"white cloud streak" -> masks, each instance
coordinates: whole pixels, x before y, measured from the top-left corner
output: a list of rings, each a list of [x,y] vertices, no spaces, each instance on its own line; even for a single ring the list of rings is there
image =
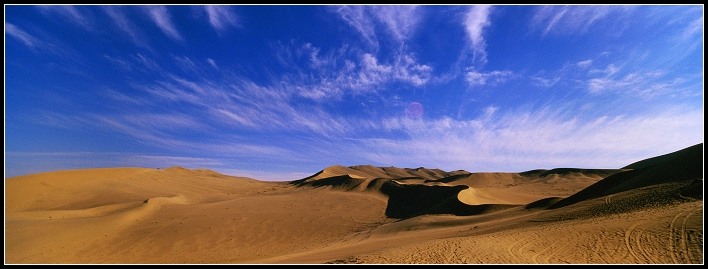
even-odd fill
[[[703,34],[704,28],[704,19],[701,15],[701,17],[695,20],[689,24],[683,32],[682,35],[682,39],[685,40],[691,40],[694,36]]]
[[[581,68],[586,68],[592,65],[593,61],[593,60],[588,59],[590,60],[586,60],[578,62],[577,61],[577,66]]]
[[[563,6],[550,5],[546,6],[539,6],[536,11],[532,19],[531,26],[535,28],[541,29],[543,36],[550,34],[581,34],[587,32],[589,28],[593,26],[613,13],[627,14],[633,10],[636,6],[624,5],[620,6],[606,5],[575,5]]]
[[[376,48],[378,44],[375,31],[375,25],[369,14],[367,13],[366,6],[350,5],[341,5],[333,7],[334,11],[340,15],[340,17],[359,32],[369,44]]]
[[[590,93],[595,94],[605,94],[609,93],[634,96],[644,98],[649,98],[666,95],[677,91],[685,81],[684,79],[678,78],[667,80],[661,80],[665,76],[665,72],[655,71],[656,72],[636,73],[630,73],[619,78],[614,78],[610,76],[589,79],[587,83],[587,88]]]
[[[486,42],[483,36],[484,28],[489,26],[491,24],[489,16],[491,10],[491,6],[481,5],[474,5],[476,6],[471,6],[465,15],[463,23],[470,42],[469,46],[473,53],[473,58],[479,61],[483,64],[487,63]]]
[[[5,33],[12,37],[16,38],[27,46],[30,47],[34,47],[41,46],[41,44],[40,40],[21,29],[10,23],[5,22]]]
[[[64,66],[67,72],[72,72],[78,74],[82,74],[82,72],[74,69],[75,65],[84,65],[84,60],[77,52],[64,44],[46,35],[39,32],[39,37],[33,35],[11,23],[5,22],[5,34],[18,40],[31,50],[35,52],[46,52],[62,58],[66,61]]]
[[[213,68],[219,69],[219,68],[214,60],[210,58],[208,58],[207,61]]]
[[[554,86],[561,80],[561,76],[548,77],[544,77],[541,75],[530,76],[533,85],[545,88],[549,88]]]
[[[472,70],[467,73],[465,78],[470,86],[481,86],[489,84],[495,87],[498,83],[502,83],[514,76],[513,72],[507,70],[503,71],[496,70],[491,72],[483,73]]]
[[[180,34],[176,29],[172,21],[167,7],[163,6],[146,6],[145,8],[148,14],[155,24],[169,37],[175,40],[184,40]]]
[[[133,43],[137,45],[142,47],[146,47],[147,45],[144,41],[145,39],[141,37],[140,33],[136,26],[127,18],[120,6],[102,6],[104,11],[111,19],[117,27],[131,39]]]
[[[231,27],[239,27],[238,17],[234,14],[229,6],[209,5],[204,7],[207,14],[210,25],[216,30],[218,34],[223,34]]]
[[[410,5],[401,5],[399,6],[370,6],[372,14],[382,23],[383,23],[397,41],[404,42],[414,33],[420,18],[419,14],[417,14],[420,6]]]
[[[86,30],[92,30],[93,26],[91,25],[91,21],[87,15],[78,10],[76,6],[66,5],[40,5],[36,6],[40,11],[45,14],[57,14],[61,17],[68,20],[72,23],[81,27]]]
[[[420,21],[419,6],[413,5],[374,5],[364,6],[343,5],[330,8],[336,13],[362,36],[366,42],[376,50],[378,49],[380,42],[379,38],[385,38],[394,40],[400,46],[410,39],[415,32]],[[377,28],[381,27],[386,31],[379,31],[377,36]]]

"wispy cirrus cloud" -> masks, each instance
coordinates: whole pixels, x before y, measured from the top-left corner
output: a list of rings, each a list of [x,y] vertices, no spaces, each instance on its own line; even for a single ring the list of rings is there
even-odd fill
[[[507,70],[501,71],[497,70],[484,73],[473,70],[467,73],[465,78],[469,85],[474,86],[481,86],[489,84],[493,86],[497,85],[498,83],[502,83],[514,76],[513,72]]]
[[[144,6],[149,16],[158,27],[169,37],[175,40],[183,40],[181,34],[177,31],[166,6]]]
[[[356,30],[363,38],[367,44],[377,51],[382,40],[392,41],[400,47],[394,50],[399,50],[415,33],[421,18],[419,6],[413,5],[383,5],[379,6],[375,5],[365,6],[349,5],[331,6],[329,9],[335,13],[350,26]],[[385,30],[376,30],[381,28]]]
[[[209,23],[220,35],[225,33],[225,31],[232,27],[239,27],[240,25],[238,19],[238,17],[232,10],[230,6],[209,5],[204,7],[205,12],[206,11]]]
[[[41,53],[49,53],[53,56],[59,57],[68,61],[62,67],[67,72],[77,74],[85,74],[75,67],[85,65],[85,59],[74,50],[62,42],[55,39],[41,31],[39,32],[30,33],[12,23],[5,22],[5,34],[17,40],[34,52]]]
[[[382,23],[383,23],[392,35],[394,39],[402,43],[411,37],[414,33],[420,20],[420,15],[418,14],[419,6],[411,5],[401,5],[399,6],[371,6],[371,13]]]
[[[592,65],[593,61],[594,60],[589,59],[587,60],[581,61],[576,63],[577,66],[581,68],[586,68]]]
[[[63,19],[67,20],[72,23],[84,29],[89,31],[93,30],[92,21],[87,13],[79,10],[78,6],[66,5],[39,5],[35,7],[41,12],[46,15],[57,15]]]
[[[110,131],[135,139],[136,143],[161,148],[180,148],[189,149],[190,141],[178,138],[177,135],[190,129],[185,126],[188,122],[187,116],[181,113],[172,113],[165,115],[159,116],[148,114],[133,115],[129,114],[100,115],[92,114],[84,116],[80,116],[76,119],[77,123],[84,127],[96,128]],[[159,120],[169,119],[169,122],[149,122],[151,118]]]
[[[465,14],[463,24],[470,42],[468,46],[472,51],[473,55],[473,59],[478,60],[481,64],[486,64],[487,60],[486,47],[486,42],[483,35],[485,26],[486,28],[491,24],[489,16],[492,8],[491,6],[481,5],[475,5],[470,7],[468,11]]]
[[[139,30],[137,26],[126,16],[125,11],[122,6],[102,6],[103,11],[108,15],[116,26],[120,30],[130,38],[133,43],[141,47],[147,47],[146,39],[142,37],[142,35]]]
[[[592,78],[587,81],[587,88],[590,93],[595,94],[605,94],[610,93],[622,95],[629,95],[644,98],[649,98],[677,93],[681,92],[682,84],[687,80],[680,78],[664,79],[666,73],[661,71],[643,73],[630,73],[617,78],[610,76],[596,78]]]
[[[5,33],[12,37],[16,38],[27,46],[31,48],[35,48],[43,45],[43,43],[37,38],[23,30],[17,27],[13,24],[5,22]]]
[[[704,28],[704,19],[705,18],[701,17],[697,19],[696,19],[689,24],[688,25],[684,30],[682,33],[682,40],[690,40],[698,35],[702,35]]]
[[[133,84],[140,94],[127,95],[114,90],[105,95],[117,102],[154,108],[179,106],[180,110],[209,120],[201,121],[212,127],[259,132],[277,132],[281,131],[297,133],[303,132],[329,136],[342,133],[349,129],[345,119],[331,115],[315,104],[308,106],[305,110],[301,107],[295,108],[292,104],[292,98],[299,94],[296,86],[276,81],[271,85],[260,85],[242,76],[220,72],[197,79],[190,79],[165,70],[149,57],[139,54],[134,57],[119,61],[118,65],[138,66],[159,74],[162,79],[158,79],[153,83]],[[173,56],[176,65],[188,73],[198,73],[210,66],[208,60],[202,63],[185,56]],[[126,118],[113,118],[117,129],[143,129],[148,133],[151,128],[137,128],[136,124],[128,122]],[[136,132],[136,134],[147,135],[143,133]]]
[[[213,59],[209,58],[207,58],[207,62],[214,68],[219,69],[218,65],[216,63]]]
[[[571,5],[565,6],[547,5],[537,7],[531,22],[531,26],[535,29],[542,31],[542,35],[544,36],[550,33],[559,34],[566,34],[570,33],[575,34],[587,32],[589,28],[595,25],[602,20],[610,17],[610,15],[620,15],[611,17],[615,22],[619,21],[623,18],[621,15],[628,14],[634,10],[637,6],[625,5],[595,5],[591,6],[585,5]]]
[[[656,68],[648,65],[641,68],[634,68],[630,65],[634,59],[606,59],[607,53],[601,53],[597,59],[590,59],[566,64],[557,70],[541,71],[529,77],[533,85],[548,88],[560,85],[574,89],[582,89],[592,97],[600,95],[610,95],[621,96],[629,98],[636,97],[648,100],[660,97],[679,96],[695,96],[697,88],[702,87],[699,79],[703,75],[690,73],[675,75],[668,70]],[[481,80],[484,76],[470,72],[468,79],[475,78]]]
[[[604,69],[593,69],[589,70],[588,74],[603,74],[606,76],[612,76],[617,73],[620,69],[621,68],[616,65],[611,63],[612,64],[608,64]]]
[[[137,67],[144,72],[149,73],[153,73],[164,74],[165,72],[163,68],[153,59],[146,55],[142,53],[137,53],[137,54],[130,56]]]
[[[560,82],[562,78],[561,76],[556,74],[550,75],[549,75],[544,72],[538,72],[540,73],[530,76],[531,84],[539,87],[546,88],[550,88],[554,86],[559,82]]]
[[[376,37],[375,26],[375,21],[371,19],[370,15],[368,13],[366,6],[350,5],[340,5],[331,7],[334,12],[335,12],[345,21],[358,32],[363,36],[367,43],[375,47],[378,47],[378,42]]]
[[[130,62],[124,59],[117,57],[105,54],[104,53],[103,58],[107,60],[114,65],[118,66],[122,69],[126,70],[127,71],[131,71],[133,68]]]
[[[432,77],[433,70],[430,66],[418,63],[410,54],[397,54],[390,61],[382,62],[372,53],[358,53],[357,49],[350,49],[346,46],[330,52],[325,52],[309,43],[294,48],[286,46],[281,43],[277,48],[276,54],[283,65],[293,71],[293,75],[286,76],[277,84],[284,84],[288,89],[302,97],[314,100],[325,100],[338,99],[348,93],[352,94],[373,93],[388,83],[404,83],[418,87],[427,83]]]

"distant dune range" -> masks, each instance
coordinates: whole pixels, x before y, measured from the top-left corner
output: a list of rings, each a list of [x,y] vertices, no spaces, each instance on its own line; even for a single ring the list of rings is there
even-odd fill
[[[473,173],[462,170],[447,172],[438,169],[332,165],[306,178],[283,182],[273,182],[223,175],[209,170],[172,167],[164,169],[142,168],[110,168],[60,171],[5,178],[5,264],[312,264],[335,263],[402,264],[703,264],[703,143],[614,169],[559,168],[534,170],[517,173]]]

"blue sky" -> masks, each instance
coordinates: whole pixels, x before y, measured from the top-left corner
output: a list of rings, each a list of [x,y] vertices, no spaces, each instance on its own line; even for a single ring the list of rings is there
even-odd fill
[[[361,5],[324,6],[279,5],[189,6],[49,6],[5,5],[5,173],[7,177],[54,170],[102,167],[170,167],[205,168],[228,174],[266,180],[296,180],[334,164],[438,168],[449,171],[463,169],[472,172],[513,172],[564,167],[615,168],[700,143],[704,141],[703,84],[703,5],[591,6]]]

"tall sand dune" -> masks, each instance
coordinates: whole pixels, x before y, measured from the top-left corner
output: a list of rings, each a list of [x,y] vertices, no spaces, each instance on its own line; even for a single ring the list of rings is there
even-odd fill
[[[402,264],[703,264],[703,143],[687,148],[613,169],[556,168],[531,170],[517,173],[475,173],[462,170],[448,172],[439,169],[333,165],[305,178],[282,182],[273,182],[223,175],[209,170],[174,167],[163,169],[133,168],[113,168],[60,171],[5,178],[5,264],[314,264],[337,263]]]

